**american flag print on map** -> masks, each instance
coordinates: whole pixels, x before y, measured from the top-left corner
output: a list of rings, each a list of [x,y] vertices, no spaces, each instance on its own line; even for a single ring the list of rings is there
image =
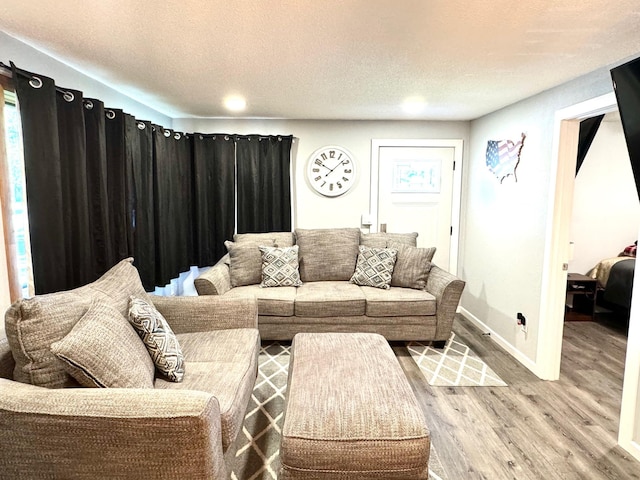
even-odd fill
[[[501,183],[508,175],[513,175],[517,183],[516,169],[520,160],[520,155],[526,135],[522,132],[521,139],[517,142],[510,140],[490,140],[487,142],[486,159],[486,164],[489,169]]]

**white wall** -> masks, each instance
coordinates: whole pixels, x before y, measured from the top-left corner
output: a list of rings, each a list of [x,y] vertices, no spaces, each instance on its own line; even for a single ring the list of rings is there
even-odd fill
[[[360,227],[361,214],[370,212],[371,139],[463,139],[466,146],[469,136],[469,122],[380,121],[321,121],[285,120],[174,119],[174,128],[180,131],[212,133],[216,132],[246,134],[273,134],[294,135],[296,139],[292,162],[294,183],[294,194],[293,198],[295,214],[294,228]],[[305,178],[305,166],[310,155],[318,148],[327,145],[336,145],[344,147],[353,154],[357,162],[357,177],[355,185],[345,195],[335,198],[324,197],[312,191]]]
[[[168,128],[172,127],[171,118],[124,95],[104,84],[70,67],[48,55],[37,50],[0,31],[0,60],[6,64],[13,61],[18,68],[42,75],[53,79],[58,86],[82,91],[84,96],[101,100],[108,107],[121,109],[141,120],[148,120]]]
[[[471,122],[469,160],[464,171],[462,211],[463,215],[462,238],[460,249],[460,274],[467,283],[461,302],[465,313],[531,368],[535,364],[538,341],[538,332],[544,259],[550,217],[549,193],[554,184],[555,172],[552,147],[554,132],[554,117],[556,110],[612,91],[608,69],[603,69],[542,93]],[[522,131],[527,135],[522,152],[517,184],[509,177],[501,185],[485,166],[485,153],[488,140],[517,139]],[[522,312],[527,319],[528,334],[521,332],[516,323],[517,312]]]
[[[617,256],[625,247],[635,242],[640,222],[640,205],[619,114],[615,112],[605,116],[575,180],[572,221],[571,226],[571,239],[574,243],[573,259],[569,263],[569,271],[585,274],[602,259]]]

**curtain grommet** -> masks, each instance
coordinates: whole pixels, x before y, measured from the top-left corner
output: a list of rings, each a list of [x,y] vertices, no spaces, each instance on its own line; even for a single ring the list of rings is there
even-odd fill
[[[171,136],[171,131],[169,130],[164,130],[163,135],[167,138]]]
[[[70,103],[74,101],[75,97],[75,96],[72,92],[68,91],[65,91],[63,95],[64,100]]]
[[[179,140],[181,138],[181,134],[179,132],[175,132],[174,134],[174,138],[175,140]]]
[[[147,126],[143,123],[145,122],[137,122],[137,126],[139,130],[144,130],[146,127]]]
[[[94,106],[93,102],[89,100],[84,100],[83,103],[85,108],[89,110],[92,110]]]
[[[42,81],[39,77],[35,76],[32,76],[32,77],[29,81],[30,86],[37,89],[41,88],[43,86],[43,82]]]
[[[107,110],[105,111],[105,115],[108,119],[112,120],[116,118],[116,115],[114,111],[112,110]]]

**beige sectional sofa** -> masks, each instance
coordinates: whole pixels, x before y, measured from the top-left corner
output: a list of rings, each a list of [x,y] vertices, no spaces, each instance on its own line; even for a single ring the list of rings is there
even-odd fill
[[[260,341],[257,326],[257,304],[254,298],[176,297],[146,296],[137,272],[129,260],[123,260],[94,283],[70,291],[38,296],[15,303],[6,314],[6,337],[0,340],[0,477],[16,479],[71,478],[147,478],[161,479],[192,478],[218,480],[229,478],[229,468],[235,452],[235,444],[255,382]],[[79,388],[77,379],[54,353],[54,343],[70,337],[99,303],[125,317],[131,296],[149,300],[164,317],[177,337],[184,359],[184,377],[180,383],[171,382],[149,371],[148,358],[132,365],[129,354],[145,346],[135,345],[135,331],[126,345],[111,341],[108,332],[102,330],[85,345],[76,345],[76,349],[97,357],[97,365],[81,367],[95,376],[106,375],[117,384],[131,381],[131,371],[148,377],[141,385],[118,388]],[[114,364],[110,361],[109,348],[121,348]],[[127,319],[123,318],[115,326],[127,335]],[[123,368],[122,378],[114,378],[114,372]]]
[[[228,254],[194,281],[199,295],[217,295],[227,298],[251,295],[258,299],[258,324],[262,340],[290,340],[298,332],[368,332],[381,334],[388,340],[396,341],[409,340],[434,341],[440,348],[450,336],[454,317],[464,285],[462,280],[431,263],[435,249],[416,248],[417,234],[372,233],[364,234],[357,228],[336,229],[298,229],[294,232],[281,232],[234,235],[234,242],[227,242]],[[282,248],[297,246],[297,256],[301,285],[270,287],[263,286],[263,256],[260,247],[277,247]],[[371,249],[392,249],[397,253],[389,289],[357,284],[351,281],[358,264],[362,246]]]

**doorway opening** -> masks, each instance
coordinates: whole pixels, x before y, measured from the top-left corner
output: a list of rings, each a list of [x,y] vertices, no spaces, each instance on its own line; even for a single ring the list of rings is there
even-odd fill
[[[548,235],[546,244],[541,309],[540,339],[545,337],[548,341],[538,343],[539,375],[546,380],[557,380],[560,374],[567,278],[567,269],[570,256],[570,223],[573,207],[575,173],[580,120],[617,110],[616,96],[612,93],[561,110],[556,113],[554,143],[554,163],[556,168],[555,187],[551,189],[550,209]],[[636,332],[640,327],[640,322],[635,314],[640,294],[636,294],[638,281],[635,284],[630,317],[618,442],[635,457],[640,460],[640,396],[638,392],[640,372],[640,336]]]

